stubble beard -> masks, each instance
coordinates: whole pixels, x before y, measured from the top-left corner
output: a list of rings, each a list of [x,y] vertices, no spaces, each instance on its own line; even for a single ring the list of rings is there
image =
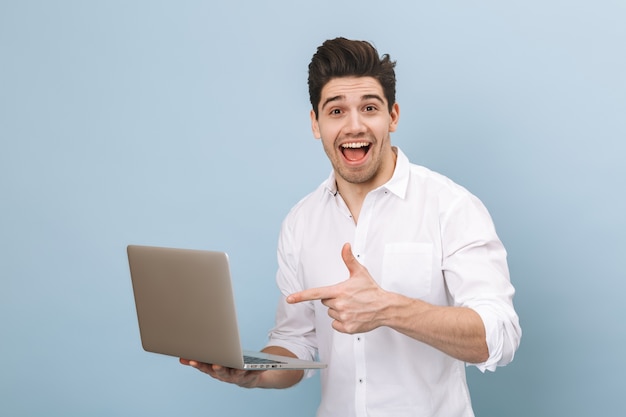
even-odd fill
[[[339,147],[333,144],[334,147],[330,151],[324,147],[326,153],[336,174],[342,179],[348,183],[358,185],[366,183],[374,179],[381,168],[382,155],[380,152],[372,158],[375,149],[378,149],[379,140],[368,136],[367,140],[371,143],[368,156],[370,159],[366,165],[355,169],[345,166],[342,153],[339,149]]]

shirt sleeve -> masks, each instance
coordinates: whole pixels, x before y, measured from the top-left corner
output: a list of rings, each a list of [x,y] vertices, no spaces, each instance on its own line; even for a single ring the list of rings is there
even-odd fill
[[[497,235],[491,217],[482,203],[474,196],[469,193],[455,201],[450,210],[442,217],[443,261],[443,268],[446,284],[454,301],[454,305],[471,308],[479,314],[484,324],[489,355],[487,361],[474,365],[481,371],[495,371],[497,366],[503,366],[512,361],[521,339],[521,330],[518,317],[513,305],[514,288],[510,281],[506,250]]]
[[[280,233],[277,252],[278,262],[278,269],[276,277],[276,282],[281,294],[276,311],[275,326],[270,330],[267,346],[280,346],[295,354],[299,359],[314,360],[317,356],[317,346],[314,311],[312,302],[305,302],[294,304],[287,304],[286,297],[290,294],[302,290],[303,286],[298,277],[298,249],[294,244],[291,231],[286,222],[284,222]],[[307,371],[306,376],[312,375],[314,371]]]

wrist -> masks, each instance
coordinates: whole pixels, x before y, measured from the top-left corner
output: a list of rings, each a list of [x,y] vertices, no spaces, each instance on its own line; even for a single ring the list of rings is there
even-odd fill
[[[384,317],[384,325],[404,333],[409,328],[417,321],[419,320],[420,316],[432,306],[428,303],[421,300],[408,297],[398,293],[389,292],[387,298]]]

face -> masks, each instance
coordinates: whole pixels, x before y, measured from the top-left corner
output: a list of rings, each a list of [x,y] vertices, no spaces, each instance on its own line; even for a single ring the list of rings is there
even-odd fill
[[[399,117],[399,107],[396,102],[390,111],[380,83],[373,77],[343,77],[332,79],[323,87],[320,101],[318,105],[319,115],[316,120],[315,113],[311,111],[312,130],[316,138],[321,139],[325,151],[334,169],[340,191],[344,187],[365,187],[368,191],[382,185],[392,177],[395,166],[395,155],[391,149],[390,133],[396,130]]]

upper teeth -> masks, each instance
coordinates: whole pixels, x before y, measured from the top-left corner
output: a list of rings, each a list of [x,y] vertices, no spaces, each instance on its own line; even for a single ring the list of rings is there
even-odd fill
[[[364,142],[358,142],[356,143],[347,143],[342,145],[343,148],[357,148],[364,147],[368,146],[368,143]]]

